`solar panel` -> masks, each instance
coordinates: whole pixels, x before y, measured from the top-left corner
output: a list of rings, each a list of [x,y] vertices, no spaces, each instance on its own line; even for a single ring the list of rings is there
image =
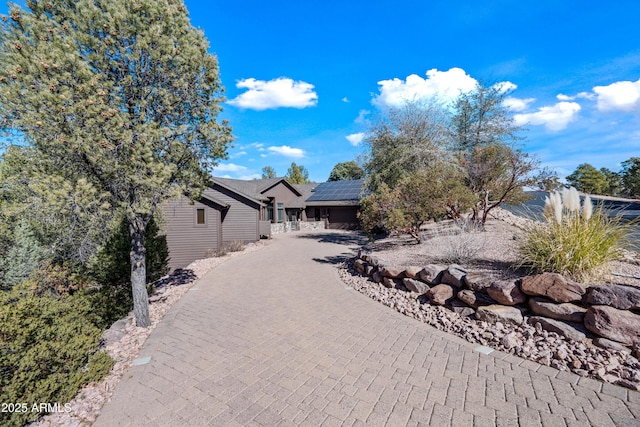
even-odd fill
[[[364,180],[346,180],[344,181],[324,182],[315,187],[313,194],[306,201],[331,201],[354,200],[360,200],[364,185]]]

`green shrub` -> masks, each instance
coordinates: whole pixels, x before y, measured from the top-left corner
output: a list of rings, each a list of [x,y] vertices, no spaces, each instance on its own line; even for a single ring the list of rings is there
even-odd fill
[[[622,222],[619,217],[609,217],[603,210],[602,205],[594,209],[588,196],[581,207],[577,191],[573,189],[563,191],[562,196],[556,192],[547,197],[545,205],[545,221],[541,223],[537,222],[528,227],[520,240],[519,249],[523,265],[537,272],[556,272],[576,281],[589,282],[600,278],[607,273],[606,264],[618,257],[622,248],[626,245],[631,229],[630,225]]]
[[[127,220],[123,218],[118,229],[116,229],[99,251],[89,266],[91,276],[100,286],[99,290],[94,293],[94,305],[97,312],[106,326],[127,315],[133,309],[133,304],[130,277],[131,270],[130,261],[130,239]],[[168,248],[165,235],[159,235],[159,227],[153,218],[147,226],[145,236],[147,283],[158,280],[168,272]]]
[[[34,420],[45,413],[30,410],[34,404],[47,403],[64,403],[72,399],[83,385],[93,381],[99,381],[109,372],[114,362],[105,352],[97,350],[102,330],[95,325],[99,322],[88,298],[80,292],[56,297],[49,294],[40,297],[30,290],[28,285],[19,285],[9,292],[0,292],[0,402],[13,403],[26,403],[30,409],[26,412],[0,413],[0,425],[21,425]]]

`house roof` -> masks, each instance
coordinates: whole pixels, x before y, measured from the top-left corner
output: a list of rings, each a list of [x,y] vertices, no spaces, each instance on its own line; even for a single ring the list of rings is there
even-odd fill
[[[314,202],[342,202],[353,201],[358,203],[363,196],[364,192],[364,182],[363,178],[358,180],[347,180],[319,183],[313,190],[311,196],[306,199],[307,203]]]
[[[212,182],[245,198],[259,205],[263,205],[263,198],[258,196],[252,192],[246,192],[244,188],[240,189],[239,185],[235,185],[230,181],[245,182],[251,182],[249,181],[233,180],[231,179],[212,177]]]
[[[219,206],[223,209],[229,209],[230,205],[213,197],[212,196],[202,192],[201,197],[208,200],[213,203],[218,205]]]
[[[213,182],[224,187],[260,204],[267,202],[268,198],[262,193],[282,182],[299,196],[296,200],[288,203],[287,208],[304,208],[308,205],[315,206],[357,206],[365,194],[364,179],[304,184],[290,184],[284,177],[274,178],[247,180],[213,177]]]

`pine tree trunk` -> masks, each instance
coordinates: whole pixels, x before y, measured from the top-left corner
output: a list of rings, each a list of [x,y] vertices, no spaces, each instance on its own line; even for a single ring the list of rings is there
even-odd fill
[[[151,324],[149,315],[148,296],[146,285],[146,258],[144,242],[145,224],[143,219],[136,217],[129,225],[131,241],[131,250],[130,254],[131,268],[131,279],[134,308],[134,313],[136,321],[136,325],[140,327],[147,327]]]

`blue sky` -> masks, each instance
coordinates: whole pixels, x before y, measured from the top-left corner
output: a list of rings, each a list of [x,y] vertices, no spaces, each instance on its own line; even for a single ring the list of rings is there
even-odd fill
[[[410,99],[438,97],[446,100],[472,87],[476,80],[511,83],[509,106],[517,123],[526,125],[524,148],[564,177],[584,162],[618,171],[621,162],[640,153],[640,1],[548,1],[544,0],[494,1],[339,1],[211,1],[185,0],[193,24],[203,30],[219,60],[221,76],[227,99],[222,116],[231,122],[236,140],[227,160],[221,162],[215,175],[237,178],[259,178],[263,166],[270,165],[282,176],[293,161],[308,168],[312,180],[325,181],[335,163],[352,160],[365,151],[360,141],[367,131],[367,122],[383,109]]]

